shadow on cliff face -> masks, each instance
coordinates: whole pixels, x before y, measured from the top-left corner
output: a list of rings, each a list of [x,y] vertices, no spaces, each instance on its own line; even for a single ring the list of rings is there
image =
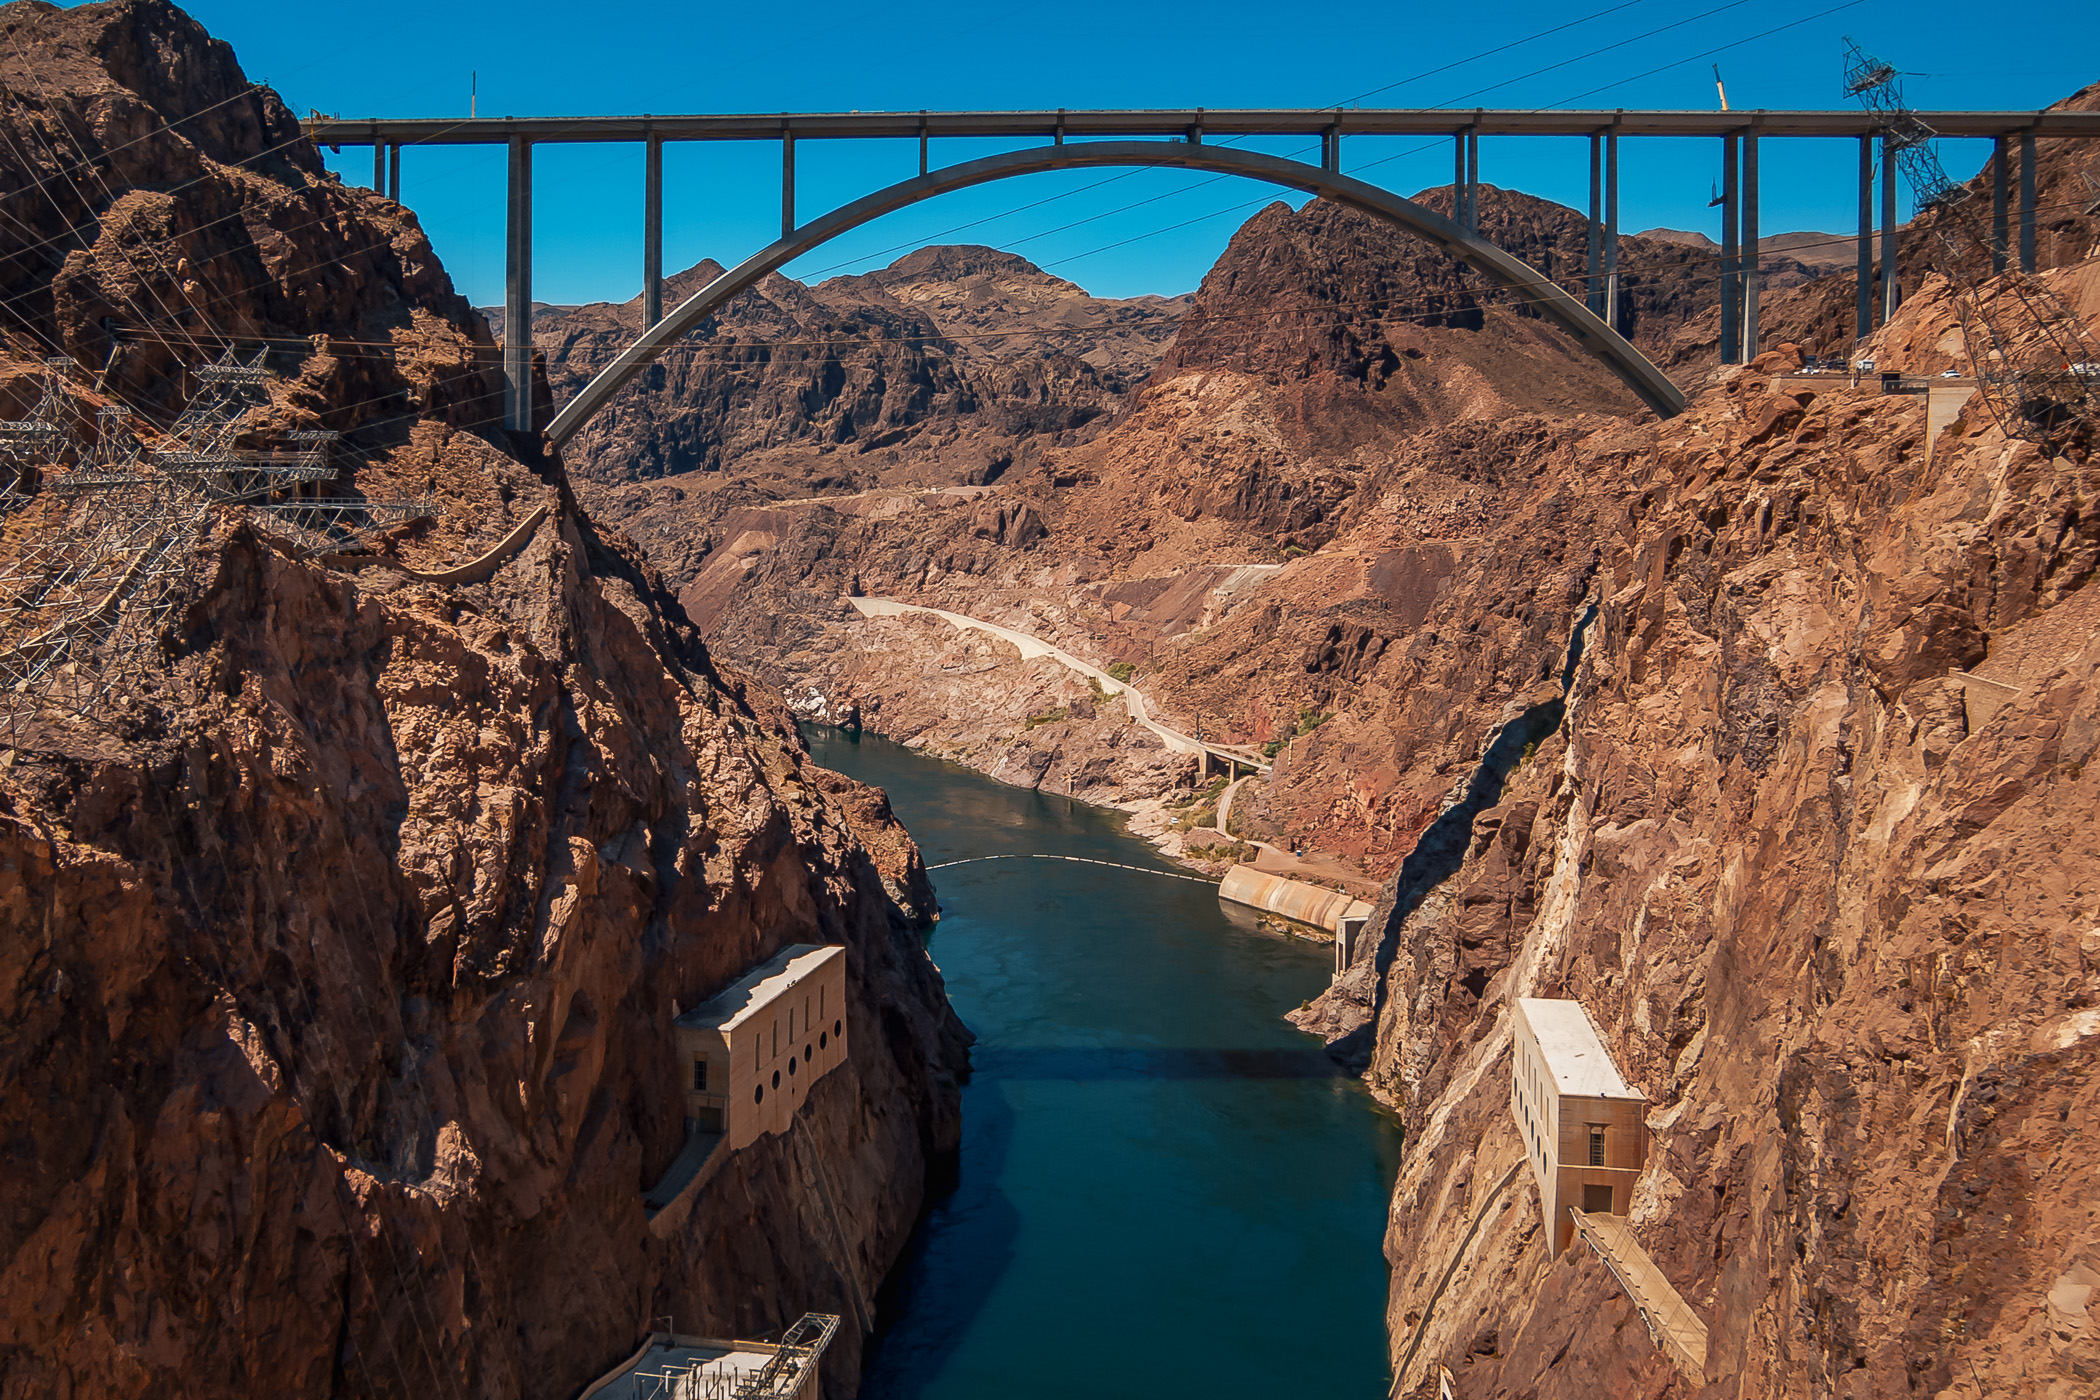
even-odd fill
[[[995,1078],[980,1074],[970,1092],[964,1116],[966,1150],[959,1154],[959,1175],[952,1193],[933,1202],[913,1234],[910,1246],[878,1293],[876,1329],[864,1361],[860,1393],[864,1400],[913,1400],[939,1379],[1014,1259],[1022,1221],[1019,1210],[1001,1186],[1015,1128],[1015,1110]]]
[[[1442,813],[1424,832],[1401,865],[1372,919],[1378,936],[1369,953],[1375,985],[1382,987],[1397,952],[1406,922],[1432,890],[1459,870],[1472,839],[1475,818],[1499,803],[1506,779],[1529,748],[1557,731],[1566,715],[1566,699],[1582,657],[1585,634],[1599,610],[1594,602],[1588,606],[1573,628],[1560,679],[1561,695],[1530,708],[1503,726],[1488,746],[1469,781],[1463,799]],[[1327,1054],[1358,1073],[1369,1066],[1377,1026],[1374,1015],[1327,1045]],[[1360,966],[1365,958],[1360,952],[1355,962]]]

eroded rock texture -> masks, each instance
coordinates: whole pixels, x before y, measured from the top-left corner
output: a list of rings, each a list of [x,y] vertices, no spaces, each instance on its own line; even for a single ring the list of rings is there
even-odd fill
[[[0,269],[31,327],[4,346],[11,411],[34,397],[36,359],[61,345],[86,367],[70,392],[82,416],[118,396],[161,423],[185,400],[196,349],[270,335],[278,381],[256,427],[327,426],[346,433],[347,489],[377,498],[430,493],[439,518],[395,533],[383,551],[416,568],[462,562],[536,519],[521,548],[480,584],[420,583],[375,558],[330,569],[290,554],[232,508],[211,516],[154,671],[88,721],[33,723],[0,759],[0,1395],[572,1395],[668,1314],[681,1330],[763,1335],[811,1308],[845,1316],[827,1392],[851,1395],[871,1304],[955,1138],[965,1043],[916,928],[933,907],[922,867],[879,795],[809,766],[779,707],[720,672],[654,571],[575,506],[559,465],[493,431],[487,329],[455,295],[408,211],[325,175],[269,90],[249,87],[226,48],[158,0],[121,0],[64,11],[21,3],[2,10],[9,131],[0,190],[36,231]],[[818,1085],[797,1128],[734,1158],[659,1237],[641,1202],[685,1140],[669,1022],[786,943],[846,944],[855,1058]],[[50,523],[35,505],[7,519],[8,559]],[[23,194],[36,181],[67,191],[50,211]]]
[[[1512,769],[1432,895],[1393,921],[1323,1011],[1359,996],[1379,1003],[1369,1077],[1401,1107],[1412,1132],[1388,1235],[1396,1352],[1422,1341],[1407,1394],[1434,1394],[1432,1363],[1451,1366],[1465,1395],[1681,1394],[1842,1396],[2090,1393],[2100,1346],[2082,1311],[2100,1253],[2081,1157],[2100,1115],[2091,1064],[2100,964],[2085,891],[2095,879],[2092,676],[2100,658],[2090,584],[2100,544],[2080,504],[2096,483],[2089,461],[2044,457],[1971,419],[1927,461],[1916,401],[1782,391],[1777,353],[1708,389],[1685,419],[1644,432],[1639,447],[1595,439],[1577,448],[1592,496],[1619,511],[1599,540],[1598,608],[1561,727]],[[1524,1151],[1507,1109],[1509,996],[1578,996],[1599,1021],[1626,1076],[1651,1097],[1652,1157],[1631,1217],[1646,1246],[1712,1331],[1707,1375],[1686,1379],[1667,1366],[1600,1264],[1580,1249],[1549,1262],[1528,1171],[1497,1200],[1489,1192]],[[1491,1220],[1432,1309],[1437,1282],[1482,1206]]]

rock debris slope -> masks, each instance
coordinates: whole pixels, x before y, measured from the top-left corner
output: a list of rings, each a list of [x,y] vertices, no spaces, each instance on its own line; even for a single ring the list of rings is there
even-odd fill
[[[0,761],[0,1395],[571,1395],[668,1313],[681,1329],[763,1335],[811,1307],[846,1316],[826,1393],[851,1395],[869,1306],[955,1139],[966,1038],[918,941],[932,902],[916,854],[877,794],[810,766],[779,709],[718,669],[651,567],[576,507],[559,466],[495,431],[491,343],[406,210],[327,175],[274,94],[245,80],[227,47],[159,0],[118,0],[66,10],[22,2],[2,8],[0,198],[17,219],[0,271],[14,308],[0,384],[11,417],[34,401],[36,360],[60,346],[85,368],[71,392],[82,414],[117,396],[163,425],[189,392],[182,368],[227,338],[271,346],[272,401],[255,426],[339,430],[352,490],[375,498],[430,493],[440,514],[331,569],[297,556],[231,508],[215,514],[189,562],[189,589],[162,640],[165,666],[95,721],[32,725]],[[661,1238],[641,1202],[684,1141],[669,1022],[784,944],[808,939],[848,945],[854,1061],[818,1084],[798,1127],[733,1159]],[[476,556],[544,510],[543,523],[486,582],[446,587],[413,581],[386,560],[429,570]],[[5,524],[10,560],[40,522],[33,506]]]

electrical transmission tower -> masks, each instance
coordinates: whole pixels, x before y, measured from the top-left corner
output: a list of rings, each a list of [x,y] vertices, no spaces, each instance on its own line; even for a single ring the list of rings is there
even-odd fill
[[[198,392],[159,447],[147,447],[132,430],[130,410],[115,404],[98,409],[93,441],[83,443],[74,429],[79,413],[67,389],[72,361],[48,359],[42,397],[28,419],[0,423],[0,517],[16,546],[0,564],[0,728],[12,744],[25,723],[41,714],[88,715],[132,683],[156,660],[165,620],[185,595],[195,553],[215,508],[244,508],[259,527],[311,554],[362,548],[361,531],[437,514],[430,500],[386,502],[298,494],[340,477],[342,468],[330,461],[334,432],[308,431],[280,434],[281,446],[263,451],[235,450],[252,411],[269,403],[263,352],[244,363],[229,350],[217,362],[197,367]]]
[[[1979,213],[1974,192],[1949,178],[1932,146],[1936,133],[1907,107],[1897,71],[1845,39],[1845,90],[1881,118],[1886,152],[1896,160],[1934,237],[1934,266],[1951,280],[1973,378],[1996,422],[2007,435],[2033,441],[2052,457],[2076,443],[2091,445],[2100,432],[2100,341],[2038,276],[2017,270],[1997,271],[2006,261],[2001,230]]]

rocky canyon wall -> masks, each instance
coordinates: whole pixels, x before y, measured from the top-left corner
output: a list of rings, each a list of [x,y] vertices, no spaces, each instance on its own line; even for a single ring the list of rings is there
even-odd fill
[[[1804,391],[1777,352],[1714,381],[1682,420],[1577,444],[1586,493],[1617,521],[1599,532],[1595,616],[1560,726],[1515,764],[1418,903],[1380,910],[1384,933],[1308,1021],[1341,1035],[1350,1005],[1378,1007],[1361,1053],[1411,1130],[1388,1233],[1395,1355],[1413,1355],[1404,1394],[1432,1396],[1440,1364],[1463,1395],[2085,1395],[2100,1376],[2100,1342],[2084,1310],[2100,1259],[2083,1164],[2100,1110],[2091,1068],[2100,959],[2094,925],[2094,669],[2100,666],[2090,445],[2053,460],[2003,435],[1975,408],[1928,458],[1918,399]],[[1650,1099],[1651,1162],[1633,1201],[1632,1227],[1711,1334],[1704,1374],[1673,1370],[1608,1272],[1582,1245],[1552,1260],[1528,1170],[1495,1193],[1525,1151],[1508,1109],[1510,997],[1578,997],[1596,1019],[1621,1070]],[[1928,290],[1871,347],[1885,359],[1944,341],[1954,317]],[[2100,314],[2089,263],[2059,287]]]
[[[212,512],[153,665],[101,713],[33,722],[0,758],[0,1395],[572,1395],[667,1314],[685,1331],[764,1335],[811,1308],[847,1319],[825,1370],[828,1395],[853,1394],[872,1299],[954,1144],[966,1040],[919,940],[931,903],[918,858],[878,795],[810,766],[778,705],[719,669],[652,567],[576,505],[561,466],[497,430],[491,343],[407,210],[327,175],[281,105],[190,19],[158,0],[118,0],[66,10],[22,2],[0,9],[8,135],[0,194],[29,228],[0,265],[14,307],[0,387],[18,417],[36,397],[36,360],[61,348],[82,366],[66,394],[80,416],[121,398],[153,435],[193,392],[185,369],[228,343],[270,346],[270,405],[251,416],[251,441],[290,427],[340,431],[346,495],[430,497],[437,516],[390,532],[374,553],[322,566],[229,507]],[[737,1155],[659,1238],[641,1202],[685,1141],[670,1022],[787,942],[846,945],[853,1060],[818,1083],[795,1130]],[[478,584],[434,585],[409,575],[473,559],[524,527],[523,546]],[[9,561],[56,519],[46,498],[7,517]]]

